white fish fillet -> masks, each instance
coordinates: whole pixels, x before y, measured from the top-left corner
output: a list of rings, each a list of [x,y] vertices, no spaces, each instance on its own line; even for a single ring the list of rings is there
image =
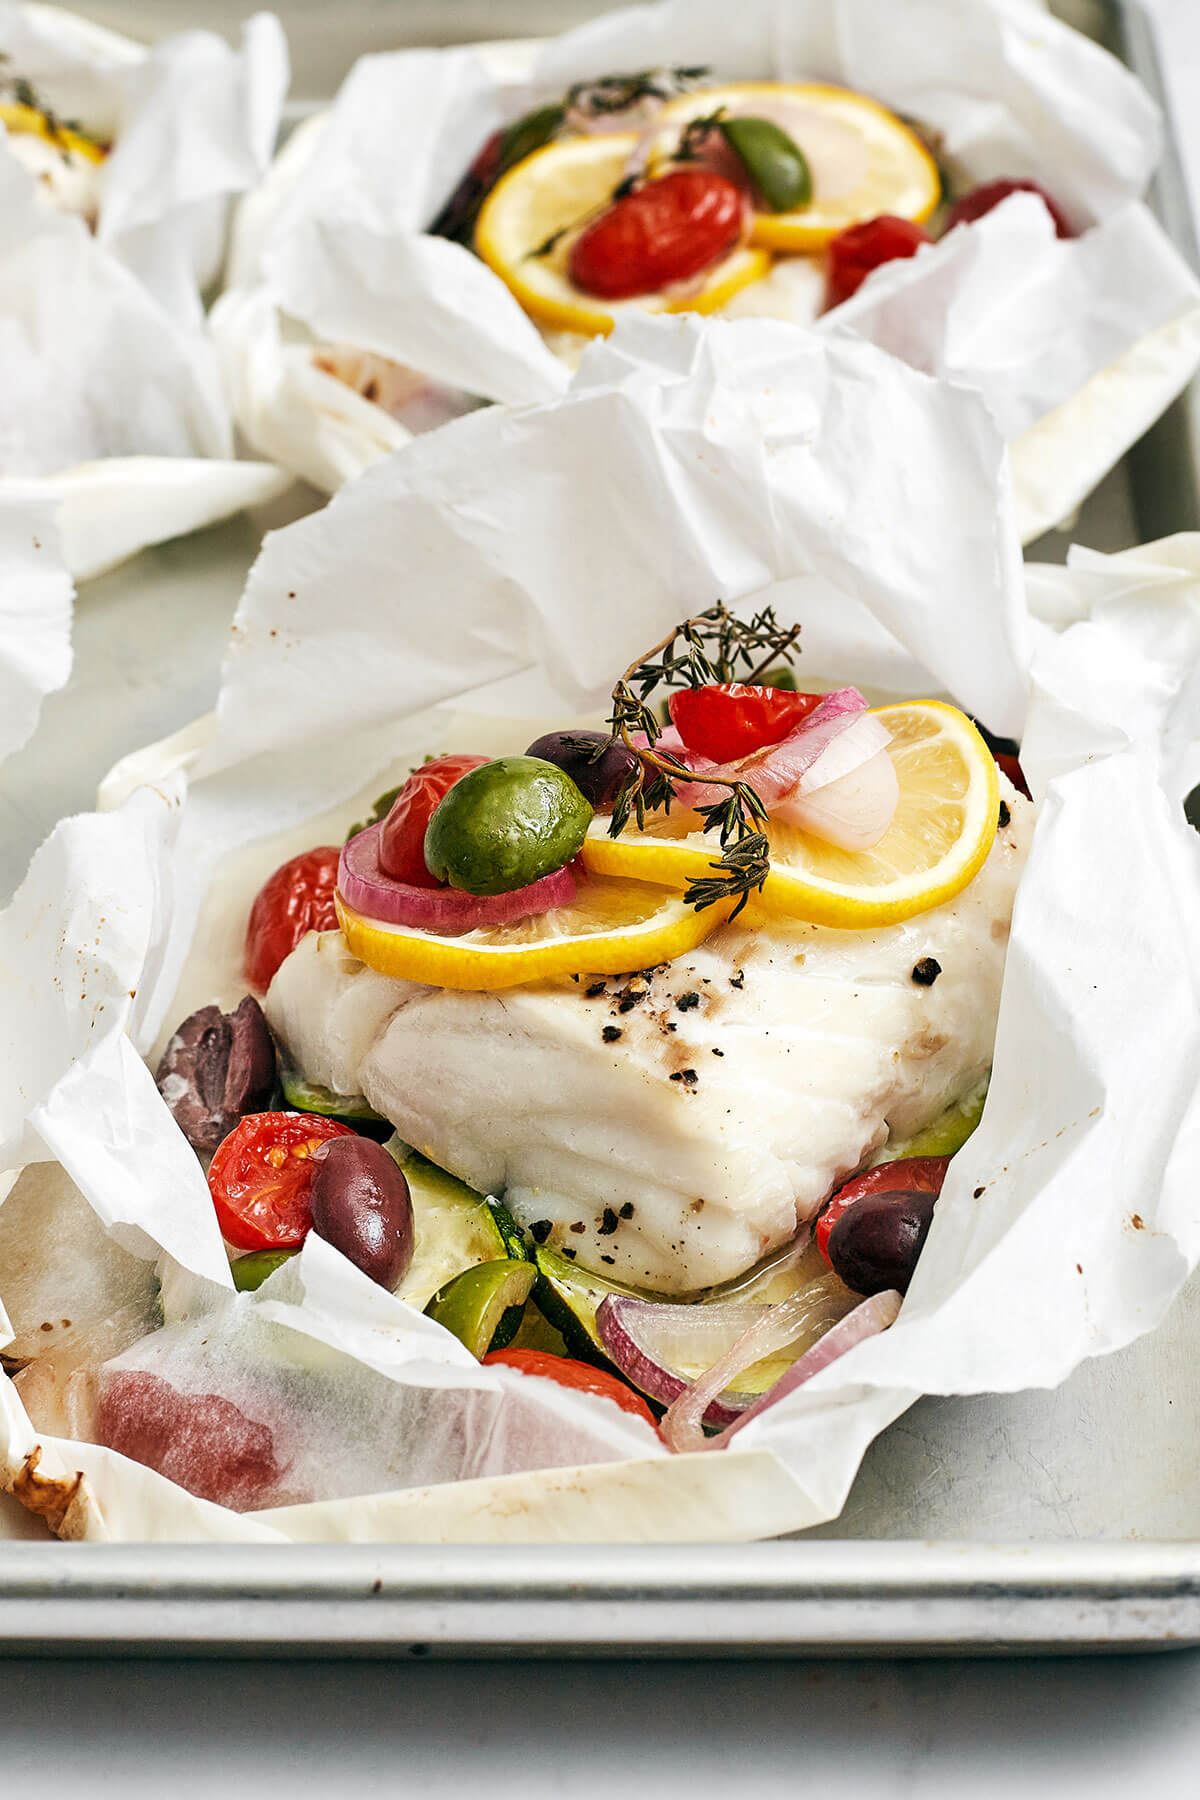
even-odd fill
[[[269,1021],[307,1077],[345,1094],[363,1093],[408,1142],[480,1191],[504,1195],[519,1220],[590,1268],[663,1292],[689,1292],[733,1278],[793,1235],[836,1185],[894,1136],[908,1137],[969,1091],[990,1066],[1013,897],[1032,828],[1032,807],[1003,783],[1011,816],[980,874],[953,902],[901,924],[870,931],[840,931],[790,922],[756,932],[734,922],[684,958],[642,976],[548,982],[493,994],[432,989],[378,975],[352,959],[339,932],[309,936],[283,964],[266,999]],[[934,957],[942,971],[929,987],[913,980],[914,965]]]

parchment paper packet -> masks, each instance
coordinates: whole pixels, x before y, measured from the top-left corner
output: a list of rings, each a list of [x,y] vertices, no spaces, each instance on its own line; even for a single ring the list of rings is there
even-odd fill
[[[21,747],[33,734],[43,698],[64,685],[70,673],[73,585],[62,556],[53,504],[16,484],[0,485],[0,760]]]
[[[1134,78],[1096,45],[1021,0],[923,0],[917,9],[883,0],[666,0],[605,16],[540,47],[505,46],[366,57],[354,68],[332,109],[298,130],[262,187],[243,204],[231,266],[232,289],[214,316],[240,421],[251,442],[329,490],[391,447],[398,419],[357,404],[391,361],[429,377],[453,408],[470,394],[503,401],[547,398],[566,384],[561,364],[500,280],[466,249],[423,232],[491,130],[584,78],[672,64],[710,65],[718,77],[832,80],[878,98],[928,130],[959,187],[1000,176],[1040,179],[1084,235],[1060,243],[1039,201],[1027,197],[872,275],[854,299],[821,318],[821,329],[852,329],[922,367],[984,391],[1013,447],[1020,533],[1025,542],[1066,516],[1187,382],[1200,359],[1200,286],[1139,200],[1160,153],[1156,108]],[[731,316],[775,315],[810,324],[822,302],[823,278],[815,262],[791,258],[729,303]],[[328,378],[313,387],[313,343],[342,375],[340,398]],[[558,332],[552,342],[571,362],[584,341]],[[402,428],[422,427],[401,405],[395,411]]]
[[[278,496],[291,478],[273,465],[235,460],[232,422],[210,340],[202,321],[177,316],[74,220],[39,204],[22,169],[0,157],[0,379],[7,400],[0,429],[0,487],[55,507],[65,560],[76,578],[90,576],[143,546],[166,539]]]
[[[223,260],[230,202],[260,179],[271,158],[289,78],[286,42],[277,18],[260,12],[246,20],[237,50],[213,32],[191,29],[147,47],[58,8],[6,0],[0,7],[0,55],[8,100],[13,82],[26,82],[55,115],[112,148],[97,171],[94,223],[98,241],[136,273],[172,308],[198,310],[198,292],[215,280]],[[0,140],[0,158],[9,166],[23,154],[19,139]],[[76,197],[91,213],[91,195]]]
[[[153,1377],[184,1398],[214,1395],[268,1432],[267,1497],[312,1474],[313,1446],[288,1413],[289,1392],[322,1419],[329,1498],[233,1513],[103,1448],[34,1430],[11,1385],[0,1391],[8,1483],[68,1535],[115,1539],[733,1540],[801,1527],[837,1513],[867,1442],[920,1392],[969,1392],[1058,1383],[1079,1362],[1152,1328],[1200,1255],[1200,1211],[1190,1179],[1200,1067],[1200,851],[1178,807],[1199,736],[1200,544],[1191,539],[1045,576],[1035,618],[1024,605],[1000,438],[976,395],[923,378],[861,343],[767,325],[632,321],[588,355],[568,397],[540,407],[490,409],[409,446],[308,519],[268,539],[239,612],[215,720],[127,763],[105,787],[114,810],[65,822],[43,848],[0,931],[9,1038],[0,1071],[6,1165],[57,1157],[111,1237],[134,1256],[162,1243],[167,1328],[122,1350],[106,1375]],[[430,703],[564,711],[595,706],[620,664],[680,616],[717,598],[771,600],[805,624],[805,678],[870,682],[889,664],[951,692],[999,728],[1020,731],[1042,812],[1017,905],[985,1122],[957,1159],[909,1300],[886,1340],[853,1351],[717,1452],[673,1459],[628,1426],[556,1392],[562,1423],[590,1438],[590,1460],[557,1471],[534,1467],[545,1416],[508,1423],[491,1381],[434,1327],[365,1283],[318,1239],[252,1297],[232,1298],[205,1186],[125,1032],[144,1050],[201,998],[230,998],[249,895],[282,854],[345,830],[363,800],[428,746],[526,742],[524,721],[430,715]],[[412,1424],[437,1395],[445,1410],[429,1439]],[[389,1479],[388,1459],[401,1491],[347,1492],[353,1470],[369,1485]],[[913,452],[902,462],[884,450],[898,433]],[[388,1428],[364,1443],[372,1411]]]

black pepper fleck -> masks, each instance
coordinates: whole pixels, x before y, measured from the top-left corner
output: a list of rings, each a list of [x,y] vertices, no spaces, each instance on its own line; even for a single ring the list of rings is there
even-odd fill
[[[552,1221],[543,1219],[534,1222],[529,1226],[530,1234],[535,1242],[540,1245],[545,1243],[551,1234],[553,1227]]]
[[[576,1252],[574,1248],[570,1246],[563,1246],[560,1253],[566,1258],[573,1261],[576,1257]]]
[[[692,1089],[697,1085],[698,1079],[697,1072],[693,1067],[672,1072],[669,1078],[671,1081],[681,1083],[685,1088]]]
[[[604,994],[607,988],[607,980],[599,980],[591,983],[585,991],[587,998],[596,998]]]
[[[912,980],[919,985],[927,987],[932,986],[942,971],[941,965],[934,957],[926,957],[917,962],[912,970]]]
[[[1006,802],[1002,799],[999,806],[998,823],[998,828],[1002,830],[1006,828],[1010,823],[1011,819],[1011,812]]]
[[[582,1234],[586,1228],[584,1221],[576,1221],[571,1224],[569,1228],[572,1233],[577,1234]]]
[[[715,1046],[711,1048],[711,1054],[717,1057],[724,1058],[725,1052],[721,1049]]]
[[[677,1009],[682,1012],[693,1010],[699,1006],[701,999],[699,993],[693,990],[680,995],[676,1001]]]
[[[745,979],[743,970],[739,969],[729,979],[729,986],[741,990],[744,986]]]
[[[621,1219],[628,1220],[633,1218],[635,1209],[634,1204],[630,1200],[623,1204],[619,1210],[619,1216]]]
[[[614,1267],[616,1261],[615,1257],[603,1253],[599,1259],[606,1264]]]
[[[603,1027],[602,1036],[604,1043],[613,1043],[617,1041],[622,1037],[623,1033],[620,1027],[612,1025]]]
[[[986,1190],[984,1186],[978,1186],[973,1191],[973,1197],[977,1200],[983,1196]]]
[[[618,1228],[618,1216],[616,1212],[611,1206],[606,1206],[603,1212],[601,1223],[597,1231],[597,1236],[606,1236],[614,1234]]]

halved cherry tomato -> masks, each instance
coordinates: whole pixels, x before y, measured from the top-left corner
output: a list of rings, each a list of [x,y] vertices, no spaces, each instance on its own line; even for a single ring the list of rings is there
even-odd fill
[[[668,699],[671,720],[689,749],[718,763],[734,762],[765,746],[783,741],[820,703],[823,696],[775,688],[737,684],[721,684],[675,690]]]
[[[580,234],[570,253],[568,265],[571,280],[587,293],[616,301],[658,291],[671,284],[695,277],[733,249],[742,233],[745,205],[741,192],[730,179],[706,168],[680,168],[647,183],[615,203]]]
[[[233,1402],[216,1393],[184,1393],[146,1370],[114,1370],[104,1378],[98,1405],[97,1441],[154,1470],[203,1499],[241,1511],[264,1505],[284,1472],[277,1457],[272,1432],[265,1424],[248,1418]]]
[[[394,801],[380,833],[379,860],[383,872],[395,880],[420,887],[433,888],[444,886],[427,868],[424,853],[425,834],[432,814],[451,787],[463,776],[489,759],[482,756],[464,753],[447,755],[427,762],[411,774]]]
[[[986,215],[1014,192],[1028,192],[1036,194],[1043,200],[1053,219],[1057,237],[1064,239],[1074,238],[1076,234],[1058,204],[1039,183],[1031,180],[1005,178],[991,181],[980,185],[956,201],[946,217],[945,230],[949,231],[959,224],[972,222]]]
[[[212,1158],[208,1180],[221,1232],[227,1242],[242,1250],[284,1250],[300,1248],[311,1226],[309,1196],[315,1170],[313,1151],[332,1138],[354,1135],[348,1126],[328,1117],[299,1113],[262,1113],[246,1116],[222,1142]]]
[[[851,297],[875,268],[893,260],[912,258],[923,245],[933,241],[922,226],[907,219],[885,214],[846,228],[831,240],[828,251],[826,309],[835,307]]]
[[[309,931],[324,931],[338,928],[334,897],[340,849],[336,846],[320,846],[292,858],[269,877],[251,907],[244,947],[244,971],[250,984],[265,991],[280,965]]]
[[[645,1401],[617,1377],[577,1360],[539,1351],[524,1349],[493,1351],[482,1358],[484,1364],[502,1364],[526,1374],[543,1376],[569,1388],[598,1395],[610,1399],[622,1409],[656,1428],[656,1420]]]
[[[947,1155],[901,1159],[881,1165],[849,1181],[832,1196],[818,1216],[815,1229],[817,1247],[824,1261],[829,1265],[828,1240],[834,1225],[841,1216],[858,1201],[872,1194],[921,1192],[936,1194],[940,1193],[951,1158]]]

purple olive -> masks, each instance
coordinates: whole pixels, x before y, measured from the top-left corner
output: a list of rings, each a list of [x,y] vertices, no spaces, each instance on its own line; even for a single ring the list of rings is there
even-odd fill
[[[268,1110],[277,1088],[276,1051],[262,1008],[253,997],[247,996],[232,1014],[223,1014],[215,1004],[199,1009],[181,1024],[166,1047],[156,1074],[156,1084],[181,1130],[196,1151],[214,1151],[244,1115]]]
[[[937,1195],[908,1189],[870,1193],[847,1208],[835,1222],[828,1238],[828,1257],[833,1270],[847,1286],[866,1297],[890,1289],[906,1292],[932,1221]]]
[[[406,1178],[391,1156],[379,1145],[363,1137],[349,1136],[330,1140],[317,1162],[309,1196],[313,1230],[341,1252],[375,1282],[389,1289],[395,1288],[411,1265],[415,1238],[412,1203]]]
[[[587,730],[575,731],[563,730],[545,734],[528,747],[526,754],[555,764],[566,773],[596,810],[611,809],[621,785],[637,765],[637,757],[622,744],[610,742],[608,734]],[[599,746],[609,746],[598,755]]]

